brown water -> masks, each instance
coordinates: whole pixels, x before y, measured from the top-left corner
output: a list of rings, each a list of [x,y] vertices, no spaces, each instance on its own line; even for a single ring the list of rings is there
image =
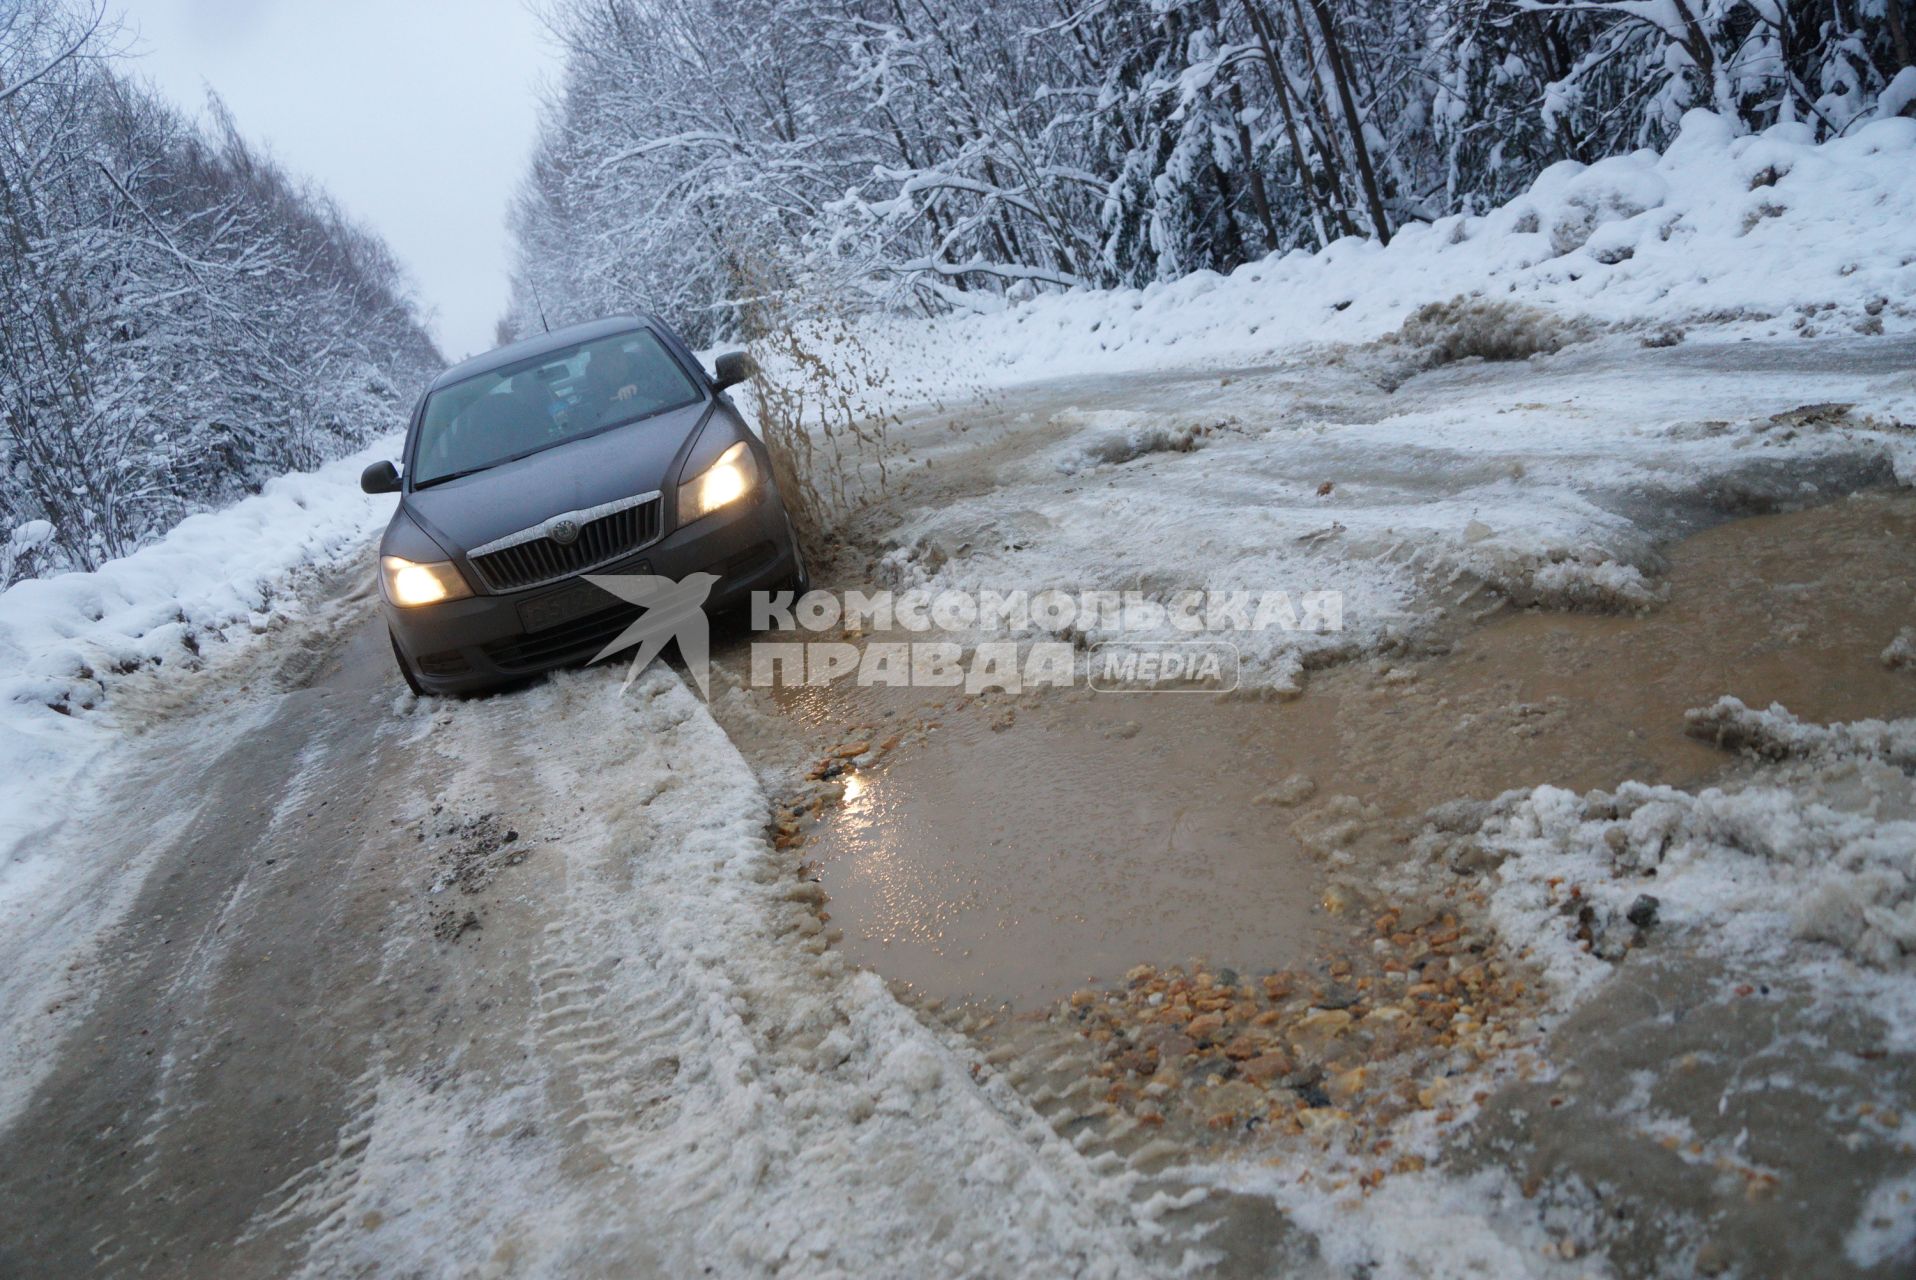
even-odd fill
[[[1547,782],[1583,790],[1632,779],[1696,786],[1724,767],[1721,753],[1684,735],[1683,712],[1727,694],[1820,721],[1916,714],[1916,672],[1887,670],[1878,657],[1900,627],[1916,624],[1916,496],[1863,494],[1825,508],[1722,525],[1670,548],[1670,603],[1643,618],[1534,612],[1504,614],[1454,638],[1451,653],[1412,661],[1369,661],[1317,674],[1303,696],[1287,702],[1195,695],[1052,691],[1048,696],[936,703],[920,694],[833,687],[758,699],[777,708],[733,729],[749,753],[789,750],[792,736],[822,752],[835,740],[922,725],[873,768],[848,776],[844,805],[811,832],[805,850],[817,863],[847,955],[934,997],[1042,1002],[1141,962],[1182,963],[1201,956],[1249,972],[1298,964],[1324,942],[1326,872],[1396,856],[1419,815],[1435,803]]]
[[[1184,708],[1152,707],[1174,695],[1122,698],[1076,691],[1019,708],[1014,724],[994,729],[990,710],[971,707],[944,718],[940,730],[848,789],[846,805],[813,847],[850,953],[885,975],[938,995],[1030,999],[1058,995],[1090,979],[1116,977],[1142,956],[1261,955],[1306,944],[1312,934],[1315,874],[1298,856],[1286,810],[1254,801],[1269,772],[1257,736],[1268,720],[1255,710],[1187,696]]]

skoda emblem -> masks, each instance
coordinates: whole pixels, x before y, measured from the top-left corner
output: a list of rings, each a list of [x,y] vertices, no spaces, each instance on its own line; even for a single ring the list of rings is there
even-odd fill
[[[545,528],[546,536],[561,546],[569,546],[578,539],[581,529],[578,521],[569,517],[552,520]]]

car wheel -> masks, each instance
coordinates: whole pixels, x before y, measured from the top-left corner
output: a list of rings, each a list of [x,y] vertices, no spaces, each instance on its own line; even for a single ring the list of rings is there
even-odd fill
[[[802,546],[791,518],[788,513],[786,519],[789,539],[792,547],[794,568],[786,584],[794,593],[795,599],[806,594],[811,589],[811,581]]]
[[[408,688],[417,697],[429,696],[399,648],[396,638],[389,630],[389,636],[395,661]]]

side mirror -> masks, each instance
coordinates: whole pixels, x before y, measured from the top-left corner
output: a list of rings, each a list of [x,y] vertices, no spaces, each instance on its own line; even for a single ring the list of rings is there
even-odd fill
[[[719,355],[714,364],[715,374],[714,381],[715,389],[721,391],[755,376],[759,371],[759,366],[753,357],[746,351],[735,351]]]
[[[373,495],[398,492],[401,486],[400,477],[397,469],[391,461],[381,461],[372,464],[363,470],[360,480],[361,489],[364,493]]]

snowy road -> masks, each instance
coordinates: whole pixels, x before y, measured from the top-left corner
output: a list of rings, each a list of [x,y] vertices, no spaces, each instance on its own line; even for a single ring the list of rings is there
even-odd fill
[[[0,1274],[728,1274],[870,1272],[1117,1275],[1167,1270],[1185,1256],[1348,1272],[1351,1228],[1283,1200],[1325,1243],[1303,1246],[1266,1201],[1198,1200],[1135,1123],[1086,1123],[1064,1050],[1036,1085],[939,1020],[918,1017],[826,943],[819,890],[765,839],[781,733],[817,747],[762,698],[720,682],[713,703],[744,757],[672,673],[653,671],[622,698],[616,671],[570,673],[499,697],[444,705],[401,697],[358,563],[321,583],[306,619],[177,691],[121,695],[130,737],[110,776],[46,842],[76,868],[11,951],[0,1117]],[[1514,594],[1614,562],[1657,572],[1669,540],[1737,513],[1806,504],[1888,481],[1907,434],[1837,410],[1776,420],[1808,403],[1907,404],[1916,349],[1904,339],[1785,346],[1592,344],[1534,364],[1453,366],[1382,391],[1376,353],[1318,354],[1278,368],[1039,384],[911,424],[897,442],[914,456],[836,570],[902,585],[1146,579],[1199,587],[1336,569],[1351,591],[1352,683],[1385,684],[1380,637],[1449,588]],[[1562,1235],[1504,1206],[1434,1271],[1506,1270],[1500,1252]],[[1187,449],[1154,445],[1148,427],[1226,423]],[[1386,1214],[1454,1213],[1413,1179]],[[1437,780],[1473,794],[1510,784],[1451,766]],[[1275,650],[1255,656],[1270,684],[1301,668]],[[1873,1074],[1891,1095],[1909,1092],[1901,1057]],[[1335,525],[1336,555],[1296,540]],[[1432,634],[1473,635],[1467,611]],[[1240,719],[1314,703],[1240,707]],[[1551,749],[1578,768],[1576,738]],[[1541,755],[1522,739],[1513,768]]]
[[[517,892],[492,908],[517,927],[494,927],[458,951],[431,946],[430,919],[407,908],[431,873],[411,825],[393,816],[416,814],[431,766],[391,734],[389,655],[375,623],[310,638],[282,670],[255,677],[297,686],[263,702],[242,694],[159,726],[145,736],[137,764],[108,788],[88,832],[104,865],[147,864],[145,887],[88,967],[89,1010],[74,1022],[34,1101],[7,1132],[3,1198],[10,1266],[45,1274],[198,1270],[216,1256],[234,1273],[280,1273],[293,1231],[272,1225],[302,1173],[349,1151],[354,1123],[363,1119],[366,1083],[381,1060],[456,1053],[471,1070],[496,1067],[526,1023],[526,953],[541,911],[536,862],[518,870]]]
[[[871,978],[851,972],[817,940],[816,896],[763,841],[764,800],[737,756],[673,674],[657,672],[621,698],[617,671],[584,672],[501,697],[441,707],[399,698],[359,567],[335,580],[339,606],[206,685],[143,733],[89,813],[49,838],[82,842],[92,883],[71,886],[17,953],[19,973],[57,972],[41,1007],[8,1013],[46,1039],[9,1045],[10,1121],[0,1148],[0,1271],[10,1274],[403,1273],[621,1275],[758,1272],[795,1257],[817,1269],[883,1256],[1004,1259],[1017,1270],[1130,1272],[1147,1195],[1050,1136],[1014,1094],[973,1084],[951,1038],[922,1027]],[[85,934],[102,896],[132,875],[143,885],[103,937]]]

